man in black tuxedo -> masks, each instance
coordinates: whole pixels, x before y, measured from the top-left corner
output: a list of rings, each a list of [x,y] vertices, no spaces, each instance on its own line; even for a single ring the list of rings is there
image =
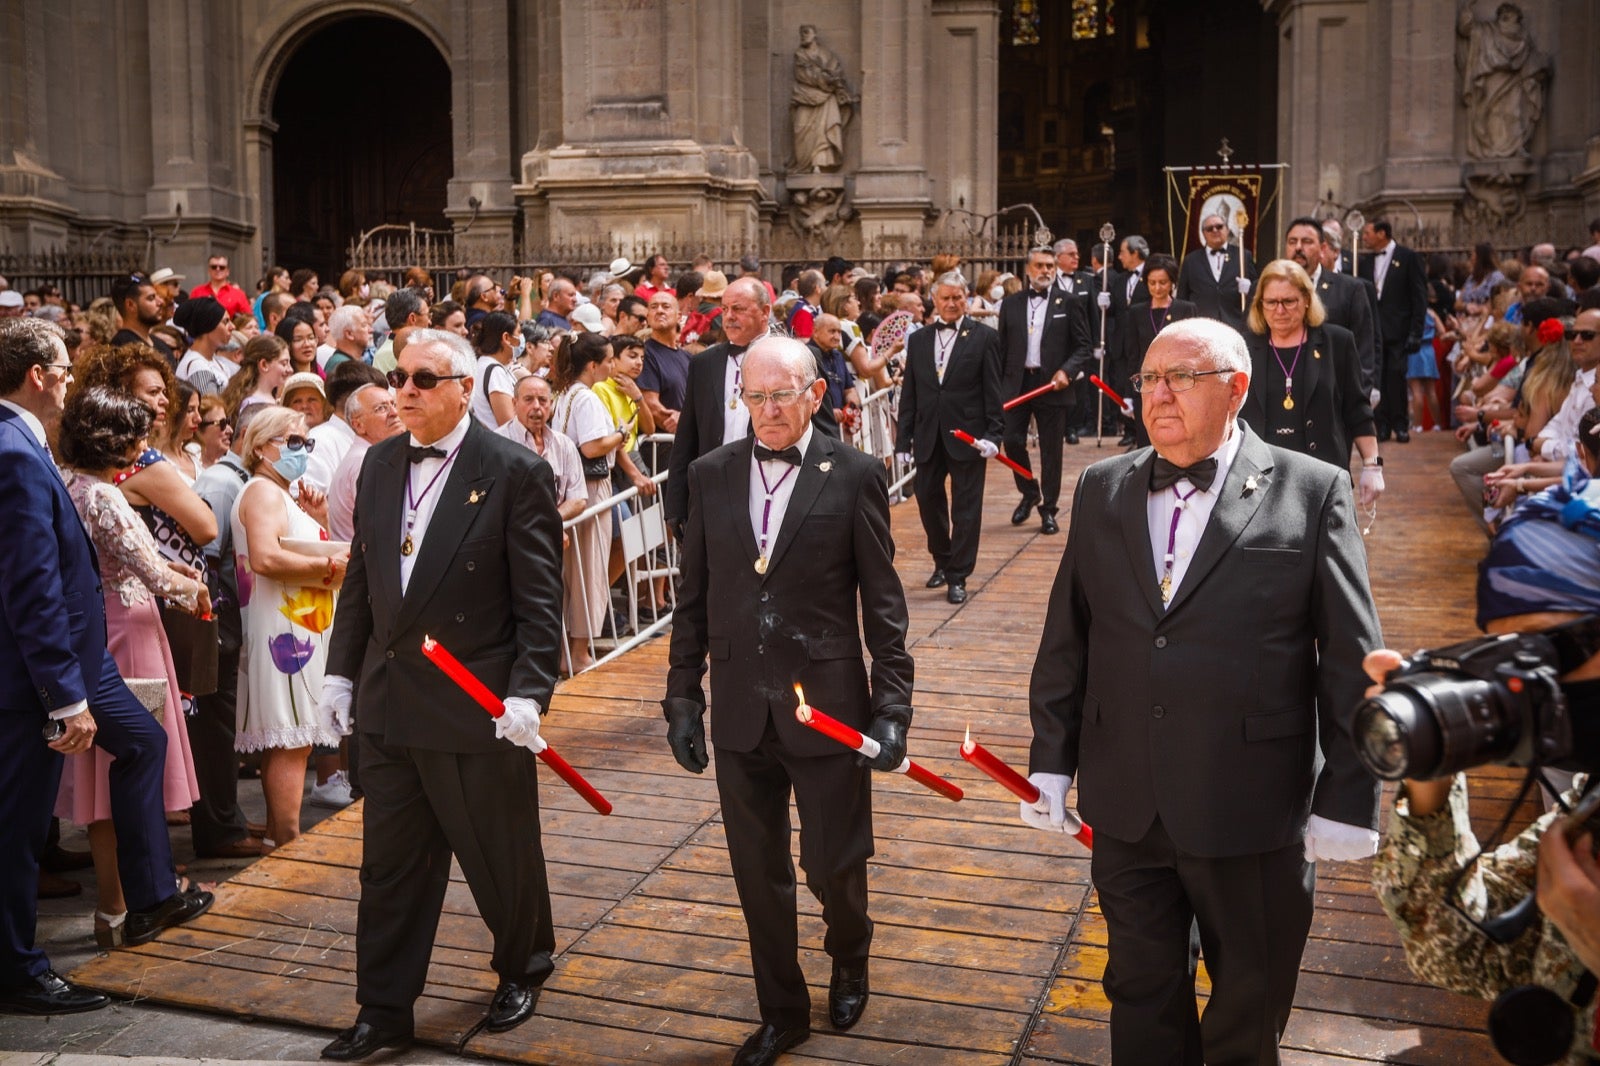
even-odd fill
[[[955,605],[966,601],[965,583],[975,566],[981,527],[986,461],[998,454],[1003,431],[998,333],[965,315],[967,284],[959,272],[948,272],[932,286],[937,323],[912,333],[906,344],[907,360],[902,377],[896,449],[902,463],[916,463],[915,495],[935,568],[926,584],[930,589],[947,585],[947,600]],[[973,446],[951,435],[959,428],[977,441]],[[945,480],[950,480],[950,497],[947,502]]]
[[[1056,262],[1056,273],[1055,284],[1064,294],[1082,297],[1089,293],[1093,275],[1088,271],[1080,269],[1080,254],[1076,241],[1069,238],[1064,238],[1055,242],[1052,249]]]
[[[1139,235],[1130,235],[1120,242],[1117,257],[1121,272],[1113,272],[1109,292],[1096,293],[1097,307],[1110,309],[1103,342],[1106,346],[1108,367],[1113,353],[1118,352],[1119,332],[1126,326],[1130,307],[1136,303],[1149,300],[1149,292],[1144,276],[1145,265],[1151,251],[1146,239]],[[1125,446],[1135,443],[1135,427],[1133,421],[1117,411],[1114,416],[1108,416],[1111,425],[1122,424],[1123,432],[1118,443]]]
[[[1268,446],[1236,417],[1249,389],[1251,363],[1242,337],[1222,323],[1198,317],[1170,324],[1152,343],[1141,370],[1142,416],[1154,446],[1097,463],[1079,479],[1065,553],[1055,582],[1030,685],[1031,778],[1043,797],[1020,812],[1026,823],[1055,832],[1069,823],[1065,797],[1075,777],[1084,818],[1096,830],[1091,872],[1110,934],[1104,988],[1110,1001],[1113,1063],[1276,1063],[1312,915],[1316,859],[1358,859],[1376,851],[1379,789],[1357,759],[1348,726],[1366,685],[1361,658],[1382,645],[1347,471],[1324,461]],[[1213,988],[1203,1021],[1197,1015],[1189,947],[1196,925]]]
[[[829,1022],[839,1030],[853,1026],[866,1006],[872,923],[867,913],[867,860],[874,852],[869,768],[894,769],[905,756],[914,666],[905,646],[907,611],[893,556],[884,468],[871,457],[817,431],[810,419],[827,391],[804,344],[785,337],[758,340],[745,356],[743,401],[750,411],[754,432],[710,452],[688,468],[689,507],[664,709],[673,756],[690,773],[706,769],[703,676],[711,659],[712,740],[729,855],[746,920],[762,1024],[733,1058],[736,1066],[766,1064],[810,1035],[810,999],[800,965],[789,818],[791,789],[801,820],[801,865],[828,927],[824,945],[833,962],[829,1001]],[[795,683],[802,684],[807,701],[878,740],[883,750],[871,764],[795,720]],[[870,680],[862,654],[862,631],[871,655]]]
[[[348,734],[352,701],[365,803],[357,945],[357,1021],[323,1050],[323,1058],[351,1060],[412,1040],[413,1006],[423,987],[454,854],[494,939],[493,966],[500,980],[484,1023],[491,1032],[507,1031],[530,1017],[552,965],[555,943],[541,841],[535,764],[540,716],[554,688],[561,637],[561,528],[551,467],[535,453],[481,427],[468,411],[475,357],[464,340],[444,330],[415,331],[389,378],[407,432],[371,447],[364,461],[353,514],[353,548],[335,622],[320,713],[325,727]],[[425,635],[435,638],[506,703],[505,715],[494,719],[421,653]]]
[[[690,360],[687,385],[670,456],[668,477],[663,492],[666,521],[679,531],[687,515],[688,494],[686,473],[691,462],[720,446],[748,436],[750,415],[738,398],[742,384],[742,359],[750,345],[770,331],[771,298],[767,288],[758,278],[741,278],[729,283],[723,295],[721,322],[726,341],[710,346]],[[812,419],[820,432],[837,439],[841,435],[831,410],[822,404]]]
[[[1245,250],[1242,271],[1240,264],[1240,249],[1237,242],[1229,242],[1229,225],[1221,215],[1213,214],[1203,217],[1201,224],[1203,246],[1189,253],[1180,265],[1176,297],[1194,303],[1200,316],[1222,321],[1241,331],[1245,330],[1247,313],[1242,305],[1257,274],[1257,267],[1250,253]]]
[[[1393,241],[1391,224],[1383,218],[1367,223],[1361,231],[1361,242],[1371,254],[1360,261],[1360,276],[1374,283],[1378,295],[1377,317],[1382,349],[1378,388],[1380,396],[1375,412],[1378,440],[1387,441],[1392,433],[1396,442],[1410,442],[1406,374],[1408,355],[1420,346],[1429,299],[1425,266],[1421,257],[1414,251]]]
[[[1325,268],[1324,250],[1329,240],[1328,234],[1311,217],[1301,217],[1290,222],[1285,235],[1285,254],[1303,268],[1311,278],[1313,287],[1323,304],[1328,321],[1350,330],[1354,337],[1361,370],[1361,389],[1368,397],[1376,389],[1379,351],[1376,327],[1368,294],[1369,282]]]
[[[1057,266],[1055,284],[1056,289],[1080,302],[1090,341],[1090,364],[1094,363],[1093,343],[1098,330],[1098,314],[1091,311],[1098,278],[1092,272],[1080,268],[1080,253],[1076,241],[1064,237],[1052,246]],[[1094,433],[1096,426],[1094,411],[1095,398],[1101,395],[1098,390],[1088,385],[1073,390],[1073,402],[1068,414],[1068,428],[1076,434]]]
[[[1056,259],[1050,249],[1032,249],[1026,267],[1027,287],[1003,299],[998,312],[999,343],[1003,361],[1001,395],[1008,400],[1050,383],[1055,390],[1003,413],[1005,455],[1031,470],[1027,444],[1029,419],[1037,423],[1040,454],[1039,480],[1013,475],[1022,499],[1010,518],[1015,526],[1024,522],[1035,505],[1039,508],[1042,532],[1050,535],[1060,531],[1055,517],[1060,484],[1063,443],[1078,444],[1078,434],[1066,424],[1077,392],[1089,385],[1074,386],[1079,375],[1087,372],[1093,359],[1084,300],[1062,292],[1055,283]]]

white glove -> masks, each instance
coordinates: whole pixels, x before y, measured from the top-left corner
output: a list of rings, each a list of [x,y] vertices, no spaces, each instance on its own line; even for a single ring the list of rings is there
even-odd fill
[[[1242,295],[1248,295],[1252,287],[1252,283],[1250,279],[1246,277],[1239,277],[1237,280],[1238,293]]]
[[[1123,415],[1131,419],[1135,414],[1135,410],[1133,402],[1131,398],[1124,398],[1121,410]]]
[[[335,675],[325,675],[318,704],[315,709],[316,726],[319,731],[333,737],[342,737],[352,734],[351,717],[353,697],[353,685],[350,679]]]
[[[914,456],[908,452],[897,452],[894,457],[901,465],[908,466],[914,465]]]
[[[546,745],[539,736],[540,720],[539,706],[535,700],[521,697],[509,697],[504,701],[505,707],[504,713],[494,720],[496,737],[526,748],[536,753],[543,750]]]
[[[992,459],[999,454],[999,446],[986,439],[979,438],[975,441],[974,446],[981,456],[985,459]]]
[[[1377,853],[1379,836],[1375,830],[1329,820],[1313,814],[1309,818],[1304,840],[1304,854],[1307,862],[1314,863],[1320,860],[1335,861],[1353,861],[1369,857]]]
[[[1037,772],[1030,775],[1028,781],[1040,791],[1040,798],[1032,804],[1019,801],[1019,811],[1022,821],[1031,827],[1045,831],[1062,832],[1068,827],[1068,813],[1066,809],[1065,798],[1072,784],[1072,775]]]
[[[1379,405],[1381,398],[1381,393],[1377,388],[1373,388],[1369,395],[1370,404],[1374,409]]]
[[[1102,291],[1098,293],[1096,302],[1099,309],[1108,311],[1111,306],[1111,297],[1109,292]]]
[[[1381,466],[1363,466],[1359,479],[1359,500],[1361,507],[1370,508],[1376,504],[1378,498],[1383,492],[1386,487]]]

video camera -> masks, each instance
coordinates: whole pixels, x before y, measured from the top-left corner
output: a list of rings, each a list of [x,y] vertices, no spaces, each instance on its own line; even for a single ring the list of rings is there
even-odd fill
[[[1558,679],[1600,652],[1600,615],[1541,632],[1484,637],[1443,648],[1417,652],[1389,677],[1383,691],[1361,702],[1354,715],[1353,734],[1361,762],[1377,777],[1388,780],[1436,778],[1491,763],[1534,768],[1545,767],[1591,771],[1600,770],[1600,744],[1593,729],[1574,730],[1573,711]],[[1579,708],[1576,712],[1587,717],[1600,713],[1600,708]]]

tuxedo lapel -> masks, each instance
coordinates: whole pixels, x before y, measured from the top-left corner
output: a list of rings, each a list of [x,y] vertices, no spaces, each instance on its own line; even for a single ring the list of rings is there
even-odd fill
[[[1241,421],[1236,423],[1236,430],[1245,434],[1212,513],[1185,574],[1168,607],[1168,615],[1182,607],[1247,527],[1267,497],[1273,463],[1266,444]]]
[[[460,451],[439,491],[440,495],[428,525],[396,619],[396,630],[401,629],[429,599],[448,570],[466,533],[484,505],[484,500],[492,490],[495,480],[492,476],[485,476],[482,467],[482,436],[489,431],[474,423],[469,429]]]
[[[750,519],[750,477],[754,436],[747,436],[721,467],[728,505],[725,513],[736,529],[736,537],[746,553],[748,563],[754,563],[758,557],[758,547]],[[702,523],[717,515],[718,511],[702,500]]]
[[[372,549],[367,552],[369,578],[378,604],[393,610],[401,603],[400,568],[400,545],[403,520],[403,500],[409,468],[405,445],[375,448],[363,476],[373,478],[371,514],[363,513],[362,541]],[[408,441],[409,437],[402,435],[401,440]]]
[[[1155,457],[1154,449],[1147,449],[1143,458],[1130,467],[1119,486],[1116,507],[1122,526],[1122,539],[1127,549],[1135,582],[1150,608],[1158,617],[1162,611],[1161,597],[1154,571],[1154,557],[1149,532],[1148,506],[1150,473]]]
[[[798,528],[812,508],[825,484],[832,468],[833,439],[813,433],[812,444],[796,477],[795,487],[787,506],[784,519],[769,559],[768,576],[774,571],[796,536]]]

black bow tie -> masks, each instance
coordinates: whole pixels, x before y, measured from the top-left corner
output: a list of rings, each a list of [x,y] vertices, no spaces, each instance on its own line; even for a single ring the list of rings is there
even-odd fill
[[[757,442],[754,447],[754,453],[757,460],[764,462],[778,460],[799,467],[802,463],[802,456],[798,447],[792,446],[779,450],[772,450]]]
[[[1030,300],[1046,298],[1049,294],[1049,289],[1030,289],[1028,293]]]
[[[411,464],[416,464],[428,458],[435,458],[444,459],[448,454],[439,448],[431,446],[424,446],[408,445],[407,451],[408,459]]]
[[[1207,458],[1187,467],[1180,467],[1157,455],[1151,473],[1151,492],[1158,492],[1173,486],[1179,480],[1187,480],[1201,491],[1207,491],[1214,482],[1218,464],[1216,458]]]
[[[935,329],[939,331],[949,330],[953,331],[957,329],[959,325],[959,320],[956,322],[946,322],[941,320],[935,324]]]

